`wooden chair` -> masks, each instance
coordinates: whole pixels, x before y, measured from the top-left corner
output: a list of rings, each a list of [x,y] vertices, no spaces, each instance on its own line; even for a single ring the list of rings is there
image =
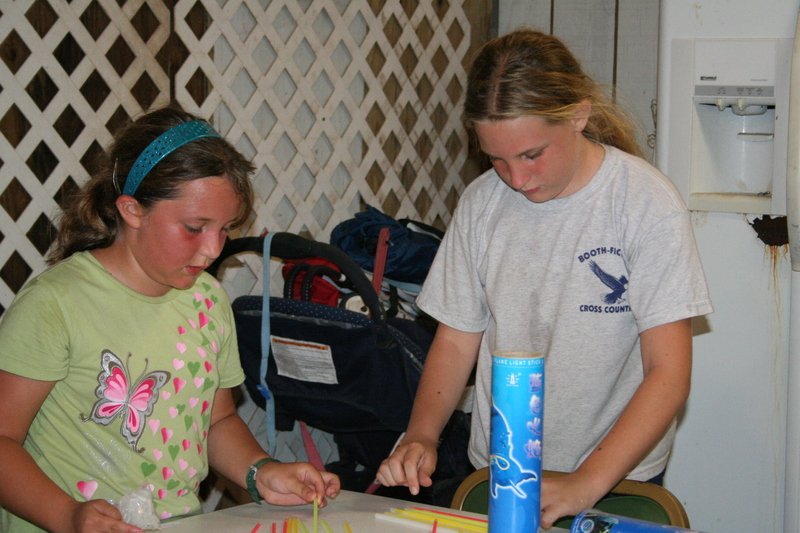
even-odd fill
[[[628,480],[623,480],[610,491],[610,493],[595,504],[594,508],[611,514],[689,529],[688,516],[679,500],[665,488],[651,483]],[[488,514],[489,488],[489,469],[487,467],[478,470],[466,478],[457,489],[451,504],[452,509]],[[564,517],[553,525],[570,530],[573,517]],[[543,477],[555,477],[565,475],[561,472],[543,471]]]

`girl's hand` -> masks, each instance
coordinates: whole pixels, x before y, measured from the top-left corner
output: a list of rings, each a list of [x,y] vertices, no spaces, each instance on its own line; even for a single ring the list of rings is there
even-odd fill
[[[72,527],[72,531],[79,533],[145,533],[140,528],[127,524],[122,521],[122,517],[118,509],[106,500],[99,499],[81,503],[77,502],[71,517]]]
[[[437,458],[437,450],[435,444],[427,444],[420,442],[410,442],[399,445],[392,455],[383,461],[378,471],[377,478],[380,483],[385,486],[403,485],[408,487],[411,494],[418,495],[421,486],[428,487],[432,485],[431,476],[435,469]]]
[[[577,472],[562,476],[542,479],[541,500],[541,527],[548,530],[556,521],[565,516],[574,516],[592,507],[606,494],[603,490],[599,495],[592,485],[591,480]]]
[[[314,502],[314,498],[318,499],[320,508],[327,505],[327,497],[334,499],[338,496],[341,487],[339,478],[335,474],[319,471],[312,465],[308,463],[267,463],[259,468],[256,477],[256,486],[262,498],[269,503],[277,505],[296,505]]]

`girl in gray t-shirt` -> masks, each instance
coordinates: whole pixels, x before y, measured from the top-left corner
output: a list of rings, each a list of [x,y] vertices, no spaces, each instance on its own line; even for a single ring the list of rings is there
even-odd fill
[[[469,76],[465,107],[466,121],[494,168],[474,181],[463,194],[417,304],[441,323],[425,366],[408,430],[399,447],[382,465],[377,479],[386,485],[407,485],[413,494],[431,483],[438,437],[458,401],[473,368],[478,365],[469,454],[475,467],[488,466],[491,395],[491,352],[498,350],[534,350],[546,354],[543,448],[543,468],[570,474],[542,481],[541,527],[591,507],[622,479],[652,480],[663,473],[672,443],[675,416],[688,397],[691,371],[691,318],[712,311],[685,204],[666,177],[642,160],[628,120],[608,102],[560,40],[535,31],[522,29],[488,43],[476,58]]]

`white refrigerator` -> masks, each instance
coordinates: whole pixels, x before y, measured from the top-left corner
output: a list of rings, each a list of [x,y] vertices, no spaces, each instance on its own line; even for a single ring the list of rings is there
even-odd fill
[[[679,427],[665,482],[686,507],[693,529],[709,532],[800,532],[800,273],[793,273],[786,227],[800,229],[791,201],[797,201],[797,154],[789,146],[800,144],[800,120],[790,120],[792,57],[800,0],[661,0],[658,95],[657,164],[678,187],[692,212],[693,227],[716,312],[694,322],[694,364],[691,396],[679,420]],[[800,60],[796,60],[794,90],[800,95]],[[800,118],[800,96],[793,112]],[[793,257],[800,269],[800,251]],[[800,250],[800,239],[791,239]]]

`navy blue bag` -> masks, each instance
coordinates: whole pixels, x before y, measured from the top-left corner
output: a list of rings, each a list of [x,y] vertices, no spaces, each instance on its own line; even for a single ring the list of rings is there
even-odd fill
[[[430,226],[408,220],[398,221],[367,204],[366,211],[356,213],[354,217],[339,224],[331,232],[330,243],[344,251],[363,269],[372,272],[374,267],[376,251],[380,230],[387,226],[390,230],[390,246],[387,253],[384,277],[394,281],[422,285],[426,277],[437,251],[443,235],[441,231]]]
[[[268,296],[268,266],[265,272],[265,297],[261,295],[237,297],[232,304],[236,324],[241,362],[246,375],[245,385],[252,398],[268,411],[268,423],[281,430],[290,430],[295,419],[334,435],[341,455],[371,469],[377,469],[407,425],[425,357],[432,340],[431,333],[408,320],[388,319],[369,280],[348,255],[332,245],[309,240],[290,233],[273,233],[265,237],[247,237],[228,241],[218,261],[210,269],[213,274],[224,259],[238,253],[248,251],[264,253],[266,266],[270,256],[287,260],[323,258],[335,264],[345,277],[340,283],[349,283],[364,302],[369,314],[302,300]],[[270,320],[264,321],[263,309],[268,306]],[[274,414],[269,409],[273,400]]]

